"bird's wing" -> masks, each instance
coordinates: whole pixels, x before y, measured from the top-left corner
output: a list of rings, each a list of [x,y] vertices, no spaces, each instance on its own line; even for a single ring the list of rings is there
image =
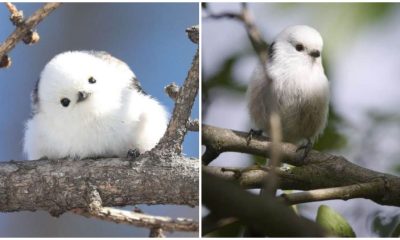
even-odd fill
[[[31,101],[32,107],[31,105],[32,111],[31,116],[33,116],[38,112],[39,106],[39,99],[38,90],[39,86],[40,78],[36,81],[33,91],[31,93]]]

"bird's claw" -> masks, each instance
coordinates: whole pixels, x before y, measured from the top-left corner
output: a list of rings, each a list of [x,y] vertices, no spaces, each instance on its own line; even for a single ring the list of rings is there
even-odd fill
[[[140,154],[139,150],[135,149],[129,149],[127,153],[127,157],[133,159],[137,158]]]
[[[246,139],[247,145],[249,145],[254,135],[255,136],[261,136],[263,132],[263,130],[258,130],[250,129],[249,133],[248,134]]]
[[[302,155],[301,156],[296,158],[296,162],[302,163],[304,164],[306,163],[306,159],[309,153],[312,149],[312,145],[313,145],[310,139],[307,139],[307,143],[300,146],[296,149],[296,152],[298,152],[302,150],[304,151]]]

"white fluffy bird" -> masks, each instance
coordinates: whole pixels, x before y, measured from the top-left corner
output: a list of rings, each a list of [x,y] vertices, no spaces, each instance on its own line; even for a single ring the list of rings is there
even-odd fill
[[[297,144],[302,144],[301,148],[305,147],[309,151],[317,137],[322,133],[326,125],[329,105],[329,84],[322,65],[321,58],[321,54],[323,46],[323,41],[321,35],[314,29],[308,26],[302,25],[288,27],[278,35],[269,48],[269,57],[266,66],[267,76],[265,78],[261,71],[257,73],[249,86],[247,93],[248,101],[248,107],[250,115],[256,126],[268,134],[270,131],[270,124],[269,124],[271,113],[275,112],[279,115],[281,120],[283,141],[289,142]]]
[[[33,117],[26,123],[26,129],[24,141],[24,151],[30,160],[42,158],[58,159],[67,157],[76,158],[99,157],[126,157],[129,150],[135,149],[141,153],[154,147],[163,135],[166,129],[168,119],[166,110],[159,102],[145,93],[142,89],[135,75],[125,63],[105,52],[87,51],[73,51],[58,54],[46,65],[32,94]]]

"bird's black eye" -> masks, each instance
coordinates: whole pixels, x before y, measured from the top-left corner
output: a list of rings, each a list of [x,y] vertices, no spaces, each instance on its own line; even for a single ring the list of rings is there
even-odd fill
[[[68,107],[69,103],[70,105],[70,100],[67,98],[62,98],[60,102],[61,102],[62,106],[67,107]]]
[[[304,46],[301,44],[296,44],[295,46],[296,50],[300,52],[304,50]]]
[[[88,80],[88,82],[92,84],[96,83],[96,79],[94,77],[90,77]]]

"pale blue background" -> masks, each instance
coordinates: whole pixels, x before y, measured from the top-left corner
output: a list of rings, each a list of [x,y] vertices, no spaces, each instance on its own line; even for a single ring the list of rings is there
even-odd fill
[[[181,85],[185,79],[197,46],[188,40],[185,31],[187,27],[198,24],[198,3],[182,3],[178,4],[166,3],[149,4],[125,3],[113,4],[109,3],[97,4],[76,3],[63,5],[37,26],[41,38],[38,44],[30,46],[21,43],[10,53],[13,63],[10,69],[0,69],[0,160],[4,161],[25,159],[22,153],[22,141],[24,125],[30,114],[30,93],[43,67],[54,55],[67,50],[104,50],[126,62],[133,70],[147,92],[162,102],[171,113],[173,109],[173,103],[164,93],[163,87],[172,81]],[[18,237],[71,236],[92,237],[109,236],[148,236],[148,230],[94,220],[66,213],[57,219],[44,212],[24,213],[0,213],[0,237]],[[164,216],[198,218],[198,208],[193,208],[178,206],[139,206],[146,212]],[[8,20],[9,14],[6,8],[0,5],[0,41],[4,40],[15,29]],[[184,153],[190,156],[198,157],[198,133],[189,133],[184,142]],[[25,16],[29,16],[43,4],[17,2],[16,7],[24,11]],[[197,99],[192,112],[192,118],[198,118],[198,101]],[[167,236],[198,236],[188,233],[174,233]]]

